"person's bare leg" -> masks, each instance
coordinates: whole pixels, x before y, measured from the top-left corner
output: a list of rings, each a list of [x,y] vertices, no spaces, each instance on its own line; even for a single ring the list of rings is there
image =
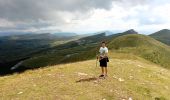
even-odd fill
[[[102,73],[103,76],[104,74],[104,67],[101,67]]]
[[[104,67],[105,76],[107,76],[107,67]]]

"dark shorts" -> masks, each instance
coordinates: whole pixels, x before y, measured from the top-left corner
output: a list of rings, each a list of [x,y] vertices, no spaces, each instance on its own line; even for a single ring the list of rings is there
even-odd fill
[[[100,67],[107,67],[107,58],[104,58],[99,61],[100,63]]]

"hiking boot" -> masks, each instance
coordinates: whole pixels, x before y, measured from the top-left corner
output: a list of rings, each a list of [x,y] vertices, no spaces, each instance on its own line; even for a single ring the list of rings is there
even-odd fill
[[[99,77],[104,77],[104,75],[100,75]]]

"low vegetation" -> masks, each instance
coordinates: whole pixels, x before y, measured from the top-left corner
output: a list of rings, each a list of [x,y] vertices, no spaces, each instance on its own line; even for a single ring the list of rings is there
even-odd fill
[[[15,100],[22,99],[26,100],[35,99],[41,100],[42,99],[73,100],[168,100],[170,97],[170,72],[169,68],[170,62],[169,63],[170,55],[170,47],[148,36],[137,34],[134,30],[130,30],[120,35],[112,35],[109,37],[105,36],[105,34],[100,34],[93,36],[88,37],[58,45],[60,42],[55,41],[51,45],[52,47],[42,51],[35,54],[29,59],[25,60],[22,66],[29,68],[39,68],[32,70],[28,70],[22,73],[15,73],[11,75],[0,77],[0,99],[5,100]],[[98,51],[98,45],[102,40],[106,40],[108,44],[109,50],[109,59],[108,76],[104,79],[99,79],[100,72],[99,63],[95,59],[96,55]],[[101,36],[104,38],[96,38]],[[133,31],[133,34],[128,33]]]
[[[15,74],[8,76],[0,77],[0,99],[4,100],[13,99],[13,100],[18,99],[30,100],[31,99],[46,99],[69,100],[73,100],[71,99],[80,100],[124,100],[122,99],[129,100],[168,100],[170,97],[169,90],[170,92],[170,71],[154,64],[134,55],[116,53],[111,54],[108,70],[109,68],[108,77],[105,79],[99,79],[98,76],[100,73],[99,65],[98,67],[95,66],[96,62],[95,60],[87,60],[87,61],[64,64],[52,66],[48,66],[47,68],[42,68],[35,70],[30,70],[20,74]]]
[[[167,68],[170,68],[170,60],[169,62],[170,56],[170,47],[148,36],[137,34],[133,34],[131,35],[126,35],[119,37],[115,39],[109,43],[109,48],[113,51],[111,52],[116,52],[132,54],[137,55],[150,61],[160,65]]]
[[[170,45],[170,30],[166,29],[162,29],[164,30],[161,30],[150,35],[148,36],[152,36],[150,37],[154,38],[159,41],[168,45]]]

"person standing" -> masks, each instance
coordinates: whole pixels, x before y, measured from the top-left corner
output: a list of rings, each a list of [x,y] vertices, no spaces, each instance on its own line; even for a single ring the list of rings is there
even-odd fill
[[[101,70],[101,75],[98,77],[106,77],[107,75],[107,62],[109,62],[108,55],[108,48],[106,47],[106,43],[103,41],[101,44],[101,46],[99,50],[99,54],[100,53],[97,57],[97,61],[99,59]]]

